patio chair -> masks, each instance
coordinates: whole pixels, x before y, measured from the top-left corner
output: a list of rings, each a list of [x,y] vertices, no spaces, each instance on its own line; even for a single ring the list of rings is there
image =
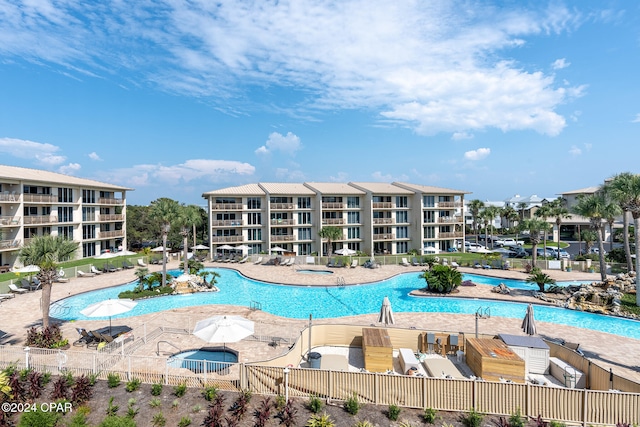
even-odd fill
[[[334,259],[332,258],[330,258],[328,262],[327,267],[335,267],[334,263]]]
[[[137,262],[138,266],[143,267],[147,267],[147,264],[144,263],[142,259],[138,259]]]
[[[436,343],[436,338],[434,333],[427,333],[426,339],[427,341],[427,352],[430,354],[434,352],[434,346]]]
[[[8,294],[4,293],[2,294],[0,294],[0,300],[15,298],[15,294],[11,293]]]
[[[26,278],[22,278],[20,281],[21,288],[26,290],[30,290],[31,286],[31,283]]]
[[[411,264],[414,266],[419,266],[420,264],[415,256],[414,258],[413,256]]]
[[[95,275],[95,273],[88,272],[84,272],[81,270],[77,270],[77,276],[81,278],[88,277],[94,277]]]
[[[98,270],[95,266],[91,265],[90,270],[90,272],[96,275],[98,275],[102,274],[102,272]]]
[[[350,267],[353,268],[357,267],[359,265],[359,261],[357,259],[353,259],[351,264]]]
[[[336,268],[340,268],[344,267],[343,261],[340,258],[340,261],[339,259],[335,265]]]
[[[125,260],[123,260],[122,263],[122,268],[125,269],[132,269],[134,266],[129,261]]]
[[[253,262],[254,265],[257,265],[261,263],[263,259],[263,257],[258,257],[256,261]]]
[[[76,329],[80,336],[77,340],[73,342],[73,346],[83,346],[88,345],[88,344],[96,339],[93,335],[86,331],[86,329],[82,328],[76,328]]]
[[[28,292],[28,289],[19,288],[14,284],[8,284],[9,288],[12,293],[24,294],[24,293]]]
[[[456,261],[452,261],[451,263],[451,267],[455,269],[456,269],[460,266],[459,265]]]
[[[400,264],[406,267],[410,266],[410,265],[407,260],[407,258],[402,258]]]

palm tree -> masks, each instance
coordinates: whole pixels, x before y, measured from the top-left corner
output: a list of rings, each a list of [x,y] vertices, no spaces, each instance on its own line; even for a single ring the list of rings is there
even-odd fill
[[[534,268],[531,273],[531,274],[525,281],[529,283],[534,283],[538,285],[540,292],[545,292],[545,285],[550,284],[554,284],[557,282],[538,268]]]
[[[524,221],[524,215],[526,210],[529,206],[528,203],[524,202],[521,202],[517,204],[517,209],[519,212],[521,221]]]
[[[511,206],[509,205],[504,207],[501,211],[501,216],[505,219],[508,228],[512,228],[514,223],[519,219],[519,217],[518,212]],[[517,237],[516,235],[516,239],[517,241]]]
[[[478,242],[478,221],[480,213],[484,207],[484,202],[478,199],[474,199],[469,202],[468,207],[470,213],[471,213],[476,241],[476,245]]]
[[[59,262],[71,259],[78,249],[78,244],[61,236],[56,236],[46,235],[33,237],[28,244],[21,249],[18,256],[21,262],[25,265],[36,265],[41,269],[37,276],[42,284],[42,296],[41,303],[43,328],[49,327],[49,314],[52,286],[53,282],[57,275],[57,267]]]
[[[134,274],[138,279],[139,283],[137,287],[138,290],[141,291],[144,289],[145,284],[147,275],[149,274],[149,269],[145,267],[139,267],[141,268],[137,268]]]
[[[325,226],[327,227],[322,227],[318,234],[322,238],[327,240],[328,250],[327,248],[328,257],[331,258],[333,252],[332,243],[333,241],[341,239],[343,236],[343,232],[340,227],[332,226]]]
[[[539,207],[535,212],[534,216],[541,219],[545,222],[547,222],[548,217],[552,216],[551,208],[549,202]],[[544,252],[546,255],[547,249],[547,244],[548,230],[546,227],[544,231],[543,244]]]
[[[591,229],[596,233],[599,251],[600,274],[602,282],[606,280],[606,266],[604,256],[604,247],[601,229],[607,210],[607,202],[602,193],[596,193],[594,194],[590,194],[579,197],[578,202],[573,208],[573,212],[584,217],[589,218]]]
[[[196,236],[196,232],[198,227],[202,226],[203,223],[202,208],[196,205],[188,205],[185,209],[185,214],[186,222],[192,226],[193,247],[197,245]]]
[[[527,230],[529,233],[530,241],[532,245],[532,264],[535,269],[537,257],[537,246],[540,242],[540,233],[548,229],[549,225],[547,222],[542,220],[538,218],[532,218],[526,219],[518,226],[522,230]]]
[[[179,206],[178,213],[176,220],[181,228],[180,234],[182,235],[183,239],[184,256],[183,265],[183,270],[184,274],[189,274],[188,255],[188,243],[189,229],[192,227],[193,231],[194,247],[195,245],[195,233],[196,225],[201,224],[201,216],[199,210],[200,208],[194,205],[190,205],[188,206]]]
[[[624,246],[628,271],[632,271],[634,266],[632,261],[629,238],[629,218],[628,214],[638,210],[640,202],[640,185],[638,176],[628,172],[624,172],[613,177],[613,179],[606,183],[603,188],[606,196],[619,205],[623,213],[623,232]],[[636,276],[636,285],[638,288],[638,276]],[[639,224],[636,223],[634,228],[637,230]],[[639,292],[637,298],[640,299],[640,294]],[[638,266],[634,268],[638,272]],[[636,217],[634,215],[634,224]],[[638,237],[636,234],[636,243]],[[635,261],[638,262],[638,257]]]
[[[166,254],[167,236],[170,230],[172,223],[177,216],[180,206],[176,201],[166,198],[161,198],[151,202],[150,216],[151,220],[159,223],[161,230],[163,242],[163,259],[162,282],[162,287],[166,287]]]
[[[567,219],[571,218],[568,209],[565,207],[564,200],[559,198],[549,203],[551,216],[556,218],[555,220],[558,232],[558,240],[557,245],[558,251],[557,250],[558,261],[560,258],[560,227],[563,219]]]
[[[580,235],[580,239],[585,242],[585,253],[589,253],[592,246],[593,246],[593,242],[597,241],[598,236],[596,232],[590,229],[586,229],[581,231]]]
[[[609,227],[610,235],[610,250],[614,249],[613,248],[613,239],[614,237],[613,226],[616,218],[622,214],[622,209],[618,204],[612,203],[606,203],[604,214],[605,220]],[[602,237],[605,241],[604,229],[603,227],[603,235]]]
[[[496,217],[500,215],[500,208],[496,206],[488,206],[483,209],[481,216],[484,220],[486,224],[487,228],[487,233],[489,236],[493,236],[493,224]],[[493,239],[487,238],[487,241],[493,242]],[[493,248],[493,243],[491,243],[491,247]]]

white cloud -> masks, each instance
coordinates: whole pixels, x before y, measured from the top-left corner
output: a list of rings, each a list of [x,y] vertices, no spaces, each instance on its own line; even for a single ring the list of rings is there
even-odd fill
[[[151,164],[141,164],[126,168],[121,168],[108,172],[102,179],[108,182],[117,182],[132,186],[140,187],[154,185],[179,186],[185,183],[197,180],[203,180],[209,182],[223,182],[233,178],[254,175],[255,167],[250,164],[236,161],[203,159],[193,159],[177,165]]]
[[[64,174],[69,175],[73,175],[78,171],[81,169],[81,165],[77,163],[69,163],[69,164],[61,166],[58,168],[58,172]]]
[[[474,137],[474,135],[469,133],[463,132],[454,132],[451,138],[453,140],[460,140],[473,139]]]
[[[576,145],[572,145],[569,151],[570,154],[575,157],[575,156],[579,156],[582,154],[582,150],[578,147]]]
[[[302,182],[306,180],[305,176],[303,172],[299,170],[292,170],[285,168],[277,168],[275,171],[275,175],[278,180],[288,182]]]
[[[467,160],[475,161],[482,160],[489,156],[491,152],[490,148],[478,148],[478,149],[465,152],[463,157]]]
[[[100,156],[95,152],[91,152],[88,156],[91,160],[97,161],[101,161],[102,160]]]
[[[66,157],[58,154],[60,147],[51,144],[13,138],[0,138],[0,153],[4,153],[22,159],[33,159],[38,163],[46,166],[51,167],[61,164],[66,160]]]
[[[301,148],[300,138],[289,131],[286,136],[274,131],[269,136],[265,144],[257,149],[255,153],[259,155],[268,154],[278,151],[293,155]]]
[[[329,181],[332,182],[344,183],[349,181],[349,174],[346,172],[337,172],[336,174],[329,177]]]
[[[495,127],[504,131],[525,129],[551,135],[559,134],[567,123],[555,109],[583,92],[574,88],[559,88],[552,75],[528,70],[521,64],[504,59],[513,57],[511,51],[527,44],[529,39],[575,30],[585,18],[573,8],[532,4],[505,9],[485,4],[471,5],[463,0],[446,2],[391,2],[384,0],[347,0],[339,2],[304,0],[294,2],[267,2],[255,8],[239,0],[224,0],[217,2],[176,2],[159,0],[153,9],[145,2],[112,1],[104,5],[91,2],[3,2],[0,11],[0,54],[39,63],[63,65],[67,74],[126,80],[126,85],[145,84],[196,97],[207,97],[226,111],[249,110],[244,94],[256,87],[287,88],[304,94],[299,104],[283,106],[288,98],[275,95],[265,103],[277,111],[292,110],[297,116],[313,116],[318,110],[361,109],[379,114],[382,122],[388,119],[426,136],[440,132],[466,132]],[[267,144],[256,151],[259,155],[270,151]],[[554,62],[558,66],[567,66],[565,59]],[[112,73],[123,69],[121,77]]]
[[[391,174],[384,174],[379,171],[377,171],[371,174],[374,181],[383,182],[404,182],[409,181],[409,176],[405,174],[402,174],[395,176]]]
[[[640,123],[640,113],[638,113],[635,118],[630,122],[635,123]]]
[[[563,69],[566,68],[570,66],[570,62],[569,62],[564,58],[560,58],[562,59],[558,59],[552,63],[552,68],[555,70]]]

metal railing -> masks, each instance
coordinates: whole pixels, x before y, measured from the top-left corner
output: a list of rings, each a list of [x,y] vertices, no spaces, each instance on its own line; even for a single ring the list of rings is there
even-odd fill
[[[240,203],[216,203],[211,205],[211,209],[214,210],[242,210],[244,206]]]
[[[44,215],[40,216],[25,216],[23,217],[23,221],[25,225],[33,225],[51,223],[57,223],[58,221],[58,217],[54,216],[47,215]]]

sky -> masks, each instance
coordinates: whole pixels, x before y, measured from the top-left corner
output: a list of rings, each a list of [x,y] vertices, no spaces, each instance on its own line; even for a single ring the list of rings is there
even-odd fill
[[[74,0],[0,0],[0,164],[48,170],[134,188],[126,194],[128,204],[143,205],[164,196],[186,204],[204,205],[203,192],[255,182],[406,182],[468,191],[466,198],[493,201],[522,196],[556,197],[559,193],[602,184],[604,179],[623,172],[638,172],[640,153],[640,2],[633,0],[564,1],[308,0],[213,1],[201,0],[103,0],[98,2]]]

